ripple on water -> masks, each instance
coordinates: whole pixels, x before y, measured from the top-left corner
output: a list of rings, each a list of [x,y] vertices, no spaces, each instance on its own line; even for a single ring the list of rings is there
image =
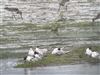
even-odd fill
[[[55,45],[59,46],[57,45],[66,46],[64,45],[71,47],[75,45],[76,47],[76,45],[91,44],[91,43],[94,44],[100,44],[100,39],[97,39],[100,37],[99,33],[100,29],[100,26],[99,25],[93,26],[71,26],[73,27],[69,26],[67,28],[67,26],[64,28],[59,28],[58,31],[58,35],[54,32],[50,31],[50,28],[49,30],[45,29],[39,29],[35,30],[28,29],[27,28],[25,29],[26,25],[15,25],[11,24],[13,25],[6,25],[2,27],[3,29],[4,30],[0,29],[0,31],[4,32],[1,34],[0,35],[3,37],[0,37],[0,51],[1,49],[5,50],[9,48],[12,49],[10,48],[14,49],[21,48],[25,49],[23,48],[28,47],[34,47],[38,45],[41,46],[45,45],[46,46],[57,46]],[[25,30],[19,30],[18,30],[15,28],[21,28]]]

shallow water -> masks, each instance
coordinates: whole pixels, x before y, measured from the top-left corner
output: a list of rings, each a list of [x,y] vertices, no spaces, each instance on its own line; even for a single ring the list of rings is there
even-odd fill
[[[73,46],[78,46],[82,45],[95,44],[99,45],[100,43],[100,25],[98,24],[99,25],[79,26],[67,26],[63,28],[59,28],[58,31],[59,32],[53,32],[48,29],[49,30],[45,29],[32,29],[32,27],[31,27],[27,29],[27,26],[25,25],[19,25],[15,24],[17,25],[0,25],[0,51],[9,50],[9,51],[14,50],[12,51],[19,50],[24,51],[28,49],[30,48],[28,47],[32,47],[35,48],[36,46],[45,47],[51,49],[53,47],[59,46],[62,47],[62,46],[66,48],[65,49],[71,48]]]
[[[15,67],[17,59],[7,59],[5,60],[0,60],[0,64],[1,62],[0,67],[0,71],[1,75],[100,75],[100,64],[79,64],[73,65],[59,66],[55,66],[45,67],[31,68],[13,68],[14,65]]]
[[[28,51],[29,47],[31,47],[36,48],[34,47],[39,46],[44,48],[48,48],[50,50],[55,47],[64,47],[65,50],[68,50],[72,48],[73,47],[85,45],[100,45],[100,25],[94,25],[84,27],[80,26],[69,26],[64,28],[60,28],[59,27],[58,32],[52,32],[49,30],[44,29],[38,30],[26,29],[22,29],[26,27],[25,25],[0,25],[0,52],[8,52],[6,51],[13,52],[19,52],[19,53]],[[100,64],[93,65],[87,64],[67,65],[65,66],[48,67],[34,68],[29,69],[31,68],[24,69],[26,68],[13,68],[14,65],[16,65],[17,59],[0,59],[0,71],[1,75],[52,75],[50,74],[55,75],[99,75],[100,73]],[[22,28],[21,30],[19,29]]]

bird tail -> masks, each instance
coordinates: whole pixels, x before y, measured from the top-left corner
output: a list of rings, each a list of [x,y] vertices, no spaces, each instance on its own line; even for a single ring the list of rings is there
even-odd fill
[[[65,54],[69,53],[71,51],[65,51]]]

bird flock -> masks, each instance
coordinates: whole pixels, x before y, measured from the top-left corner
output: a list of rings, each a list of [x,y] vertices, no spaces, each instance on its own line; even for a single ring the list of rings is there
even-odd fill
[[[47,54],[48,50],[44,48],[45,49],[41,49],[37,47],[36,47],[34,51],[32,48],[30,48],[26,57],[24,57],[24,60],[27,61],[34,61],[32,62],[40,60]],[[85,56],[86,55],[93,58],[99,58],[100,56],[100,54],[96,51],[92,51],[91,48],[86,48],[85,52]],[[64,51],[63,48],[54,48],[51,53],[53,55],[60,55],[65,54],[71,52],[69,51]]]
[[[48,50],[46,49],[41,49],[37,47],[36,47],[34,51],[32,48],[30,48],[26,57],[24,57],[24,60],[27,61],[36,61],[40,60],[47,54]],[[68,53],[70,51],[64,51],[63,48],[54,48],[52,52],[50,53],[53,55],[60,55]]]
[[[93,58],[99,58],[100,56],[99,52],[95,51],[92,51],[91,48],[87,48],[85,52],[85,54]]]

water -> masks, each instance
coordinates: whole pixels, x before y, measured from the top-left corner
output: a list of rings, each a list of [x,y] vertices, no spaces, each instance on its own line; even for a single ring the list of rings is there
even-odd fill
[[[100,64],[93,64],[95,65],[91,64],[80,64],[72,65],[60,66],[56,66],[44,67],[30,68],[13,68],[14,64],[15,66],[16,64],[17,59],[9,59],[5,60],[0,60],[2,63],[0,65],[0,71],[1,75],[100,75]]]
[[[32,28],[27,29],[27,26],[25,25],[14,25],[10,24],[8,25],[0,25],[0,52],[8,52],[6,51],[13,52],[24,52],[28,51],[29,47],[31,47],[36,48],[34,47],[39,46],[44,48],[48,48],[50,50],[55,47],[64,47],[65,50],[70,50],[71,48],[80,46],[85,45],[91,45],[89,44],[96,45],[100,45],[100,25],[83,26],[70,26],[62,28],[59,29],[58,32],[52,32],[49,30],[44,29],[36,30],[32,30]],[[63,66],[49,67],[33,68],[29,69],[31,68],[13,68],[13,66],[17,64],[17,60],[19,59],[0,59],[0,71],[1,75],[52,75],[50,74],[55,75],[99,75],[100,73],[100,64],[93,65],[91,64],[85,64],[69,65]]]
[[[82,26],[68,26],[67,28],[67,26],[63,28],[59,28],[58,31],[59,32],[51,32],[50,30],[44,29],[34,29],[34,27],[29,27],[26,25],[16,25],[11,24],[7,25],[0,25],[0,50],[22,50],[20,51],[24,50],[24,51],[28,49],[30,47],[36,48],[34,47],[38,46],[43,47],[50,48],[58,46],[64,46],[66,50],[67,49],[73,46],[75,46],[77,45],[78,46],[85,44],[85,45],[88,44],[98,44],[99,46],[100,42],[100,27],[99,23],[98,25],[84,26],[86,27]]]

